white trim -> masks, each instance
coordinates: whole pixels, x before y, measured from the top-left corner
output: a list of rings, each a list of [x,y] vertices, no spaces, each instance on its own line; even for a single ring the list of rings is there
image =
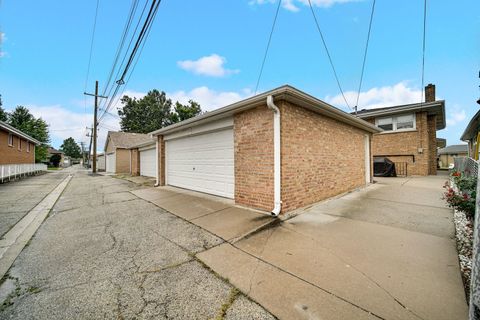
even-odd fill
[[[371,181],[371,166],[370,168],[371,163],[370,158],[371,158],[370,153],[370,137],[369,135],[365,135],[365,174],[366,184],[369,184]]]
[[[139,146],[138,150],[141,151],[145,151],[147,150],[156,148],[156,143],[152,143],[154,144],[146,146],[140,148]]]
[[[388,130],[382,129],[385,131],[381,132],[381,133],[404,132],[412,131],[416,131],[416,113],[401,113],[403,114],[398,114],[389,116],[377,117],[375,119],[375,124],[378,128],[378,124],[379,120],[384,119],[392,119],[392,130]],[[413,114],[413,128],[399,129],[397,129],[397,119],[398,117],[407,116],[412,116]]]
[[[164,137],[165,141],[191,136],[198,135],[210,132],[218,131],[233,127],[233,116],[212,122],[211,122],[193,127],[190,127],[170,134],[166,134]]]
[[[159,148],[158,137],[156,137],[155,147],[156,149],[155,162],[156,160],[156,182],[155,186],[159,186],[160,181],[159,172]]]

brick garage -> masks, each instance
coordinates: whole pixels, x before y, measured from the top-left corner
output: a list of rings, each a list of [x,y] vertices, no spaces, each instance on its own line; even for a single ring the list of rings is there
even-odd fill
[[[267,97],[272,97],[280,115],[280,195],[283,213],[364,186],[371,181],[370,139],[373,134],[381,131],[375,126],[331,106],[290,86],[284,86],[273,90],[159,130],[152,133],[158,140],[158,174],[157,181],[159,185],[171,185],[231,197],[238,204],[271,212],[275,201],[275,136],[274,111],[267,104]],[[199,144],[205,145],[200,149]]]
[[[105,170],[109,173],[126,173],[135,175],[139,173],[138,147],[137,146],[150,143],[153,141],[150,135],[146,134],[123,132],[119,132],[109,131],[106,140],[104,149],[105,157]]]
[[[436,131],[443,129],[446,125],[445,120],[445,102],[435,100],[435,85],[429,84],[426,88],[425,94],[426,98],[426,103],[421,103],[395,106],[377,109],[362,110],[357,113],[359,117],[373,124],[379,125],[379,120],[392,119],[391,128],[384,127],[384,131],[373,136],[372,143],[372,152],[373,156],[386,157],[395,163],[397,167],[406,165],[407,175],[419,175],[423,176],[436,174],[437,164],[437,146]],[[410,116],[413,120],[411,125],[399,130],[393,126],[397,118]],[[383,126],[391,124],[385,121]]]
[[[37,140],[14,128],[4,122],[0,121],[0,165],[15,164],[31,164],[35,163],[35,146],[41,144]]]

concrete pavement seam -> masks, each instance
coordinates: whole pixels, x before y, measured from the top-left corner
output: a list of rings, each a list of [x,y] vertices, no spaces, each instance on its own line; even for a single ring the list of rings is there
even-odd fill
[[[3,247],[3,251],[0,256],[0,278],[3,278],[25,246],[33,236],[47,217],[69,183],[73,175],[69,175],[64,179],[39,203],[18,223],[22,223],[29,222],[24,226],[20,225],[18,230],[14,230],[15,226],[4,236],[6,242],[8,238],[14,238],[10,243],[6,243]],[[12,229],[15,233],[15,234],[12,233]]]

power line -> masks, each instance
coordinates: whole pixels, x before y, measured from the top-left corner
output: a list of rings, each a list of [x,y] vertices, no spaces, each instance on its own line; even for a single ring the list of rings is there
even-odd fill
[[[141,13],[137,22],[134,30],[130,39],[129,43],[119,67],[115,76],[115,79],[118,79],[124,63],[134,39],[141,22],[146,9],[148,4],[148,0],[146,0]],[[114,82],[113,82],[107,95],[109,97],[115,97],[118,92],[119,88],[119,85]],[[103,107],[105,110],[108,102],[111,104],[112,103],[104,99]],[[115,87],[115,90],[112,96],[112,89],[113,91]],[[105,87],[105,91],[106,89],[108,87]],[[100,116],[101,120],[102,116]]]
[[[144,44],[148,36],[150,28],[158,10],[161,0],[153,0],[148,14],[146,18],[142,28],[137,38],[137,40],[122,73],[120,77],[116,82],[117,86],[113,95],[110,96],[110,99],[106,108],[104,108],[106,112],[110,109],[113,103],[120,88],[120,86],[125,84],[125,77],[136,56],[139,51],[139,48],[143,47]],[[105,112],[100,116],[100,120],[103,119]],[[131,74],[133,72],[132,68]]]
[[[423,103],[424,99],[424,78],[425,58],[426,38],[426,29],[427,9],[427,0],[424,0],[424,7],[423,26],[423,37],[422,56],[422,71],[421,82],[422,84],[421,89],[422,93],[421,98],[421,103]]]
[[[87,71],[84,88],[84,91],[86,91],[89,75],[91,63],[92,54],[93,50],[94,41],[96,29],[97,18],[98,14],[99,0],[97,0],[96,6],[95,15],[92,33],[91,41],[90,46],[90,50],[88,64]]]
[[[312,5],[311,0],[308,0],[309,6],[311,10],[316,26],[321,38],[324,47],[330,63],[333,72],[339,89],[344,100],[346,104],[349,108],[351,108],[347,101],[342,88],[336,71],[329,51],[325,40],[318,21],[314,10]]]
[[[91,39],[89,56],[87,70],[85,82],[84,87],[84,91],[86,91],[87,86],[88,82],[91,64],[92,55],[96,29],[97,20],[99,4],[99,0],[97,0],[96,5],[94,20]],[[87,103],[87,99],[85,95],[84,97],[84,115],[86,115]]]
[[[117,80],[117,86],[114,93],[110,98],[110,100],[105,110],[108,111],[111,107],[116,105],[121,98],[121,94],[118,98],[114,105],[113,104],[121,85],[125,85],[125,89],[137,64],[146,42],[146,40],[149,36],[152,24],[156,16],[161,0],[157,2],[154,0],[150,9],[149,14],[146,18],[144,25],[141,30],[134,48],[130,56],[129,61],[126,65],[123,73],[119,80]],[[125,83],[124,78],[131,64],[135,58],[136,54],[136,60],[134,63],[126,82]],[[100,121],[104,118],[105,111],[100,117]]]
[[[255,90],[255,94],[256,96],[257,92],[259,84],[263,71],[266,60],[268,53],[271,41],[276,23],[279,11],[282,1],[283,0],[278,0],[278,4],[276,10],[272,26],[268,40],[266,48],[261,66],[259,76],[258,76],[256,85]]]
[[[376,0],[373,0],[368,31],[365,49],[362,66],[361,73],[358,90],[355,106],[355,115],[357,112],[358,105],[363,79],[365,66],[369,43],[370,36],[375,7]]]
[[[117,65],[120,55],[125,44],[125,41],[132,22],[135,15],[138,4],[138,0],[135,0],[132,4],[129,15],[126,21],[122,35],[116,52],[115,57],[108,79],[105,83],[105,87],[103,92],[102,95],[105,95],[106,91],[109,86],[113,76],[113,74]],[[144,8],[144,11],[147,3],[146,1]]]

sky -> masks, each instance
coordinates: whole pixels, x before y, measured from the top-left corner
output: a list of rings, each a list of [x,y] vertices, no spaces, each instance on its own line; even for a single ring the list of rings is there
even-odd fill
[[[42,117],[50,126],[51,145],[58,148],[67,137],[88,143],[85,128],[93,123],[93,99],[86,97],[84,91],[93,92],[95,80],[99,81],[100,93],[104,90],[131,5],[132,1],[99,0],[97,20],[92,46],[92,33],[97,1],[11,1],[0,1],[0,93],[7,111],[24,104],[37,117]],[[119,90],[130,96],[140,97],[153,89],[164,90],[172,101],[185,102],[192,99],[200,103],[203,110],[209,111],[254,95],[278,0],[189,0],[181,1],[163,0],[144,47],[129,82]],[[470,119],[480,107],[476,102],[480,95],[480,1],[470,0],[459,2],[429,0],[427,12],[424,84],[436,84],[437,99],[445,99],[447,128],[437,132],[437,137],[447,138],[447,144],[457,144]],[[362,88],[358,108],[363,109],[421,102],[422,80],[423,1],[376,0],[376,2]],[[341,96],[307,0],[283,0],[281,6],[257,93],[288,84],[346,111],[351,111]],[[338,76],[340,84],[350,105],[355,105],[372,5],[372,0],[311,0]],[[118,117],[107,115],[100,125],[98,149],[102,151],[107,131],[119,129]],[[140,9],[147,0],[139,0]],[[113,110],[122,106],[118,102]]]

